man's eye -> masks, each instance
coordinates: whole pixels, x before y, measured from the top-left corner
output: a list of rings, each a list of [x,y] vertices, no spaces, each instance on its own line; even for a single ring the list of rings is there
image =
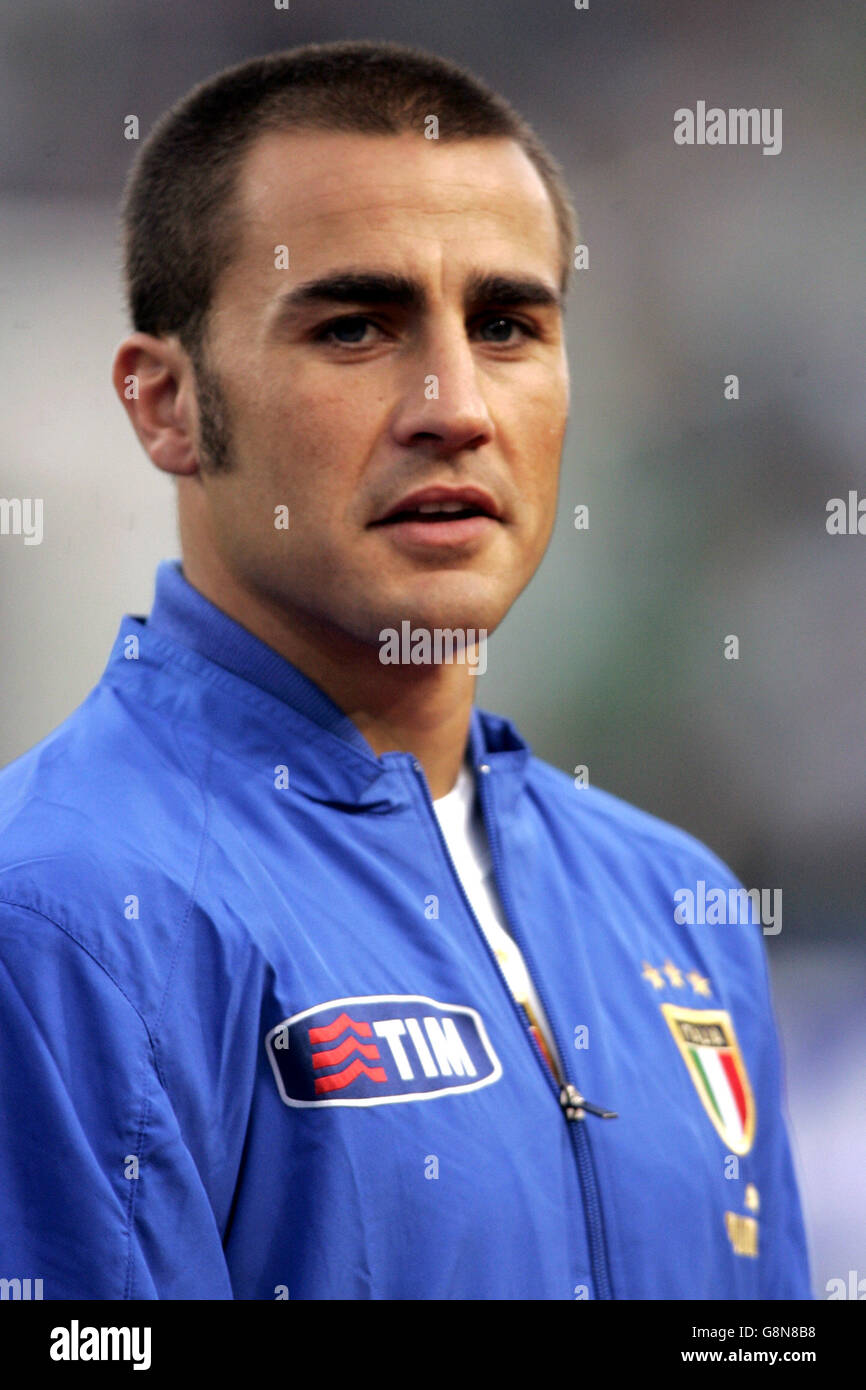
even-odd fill
[[[365,338],[366,328],[371,327],[375,329],[376,325],[367,317],[362,315],[353,315],[340,318],[322,326],[316,334],[316,341],[331,341],[341,345],[363,344]]]
[[[378,334],[383,331],[375,321],[365,315],[346,315],[322,325],[315,334],[315,340],[339,346],[361,346],[370,345],[377,340],[373,336],[368,336],[368,329]],[[537,336],[530,325],[508,315],[491,314],[477,324],[477,331],[481,332],[484,341],[507,346],[515,345],[527,338]]]
[[[480,324],[481,332],[490,334],[485,341],[509,344],[519,342],[521,337],[529,337],[534,336],[531,328],[522,322],[507,315],[491,315]],[[519,330],[519,336],[515,336],[511,330]]]

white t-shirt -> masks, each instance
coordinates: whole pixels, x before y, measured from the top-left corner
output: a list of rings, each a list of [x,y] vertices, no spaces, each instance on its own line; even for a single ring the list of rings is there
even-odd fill
[[[562,1080],[561,1066],[549,1024],[519,948],[508,930],[493,873],[491,857],[473,773],[468,762],[463,762],[454,788],[443,797],[434,800],[433,805],[456,870],[475,914],[496,956],[511,991],[524,1008],[555,1074]]]

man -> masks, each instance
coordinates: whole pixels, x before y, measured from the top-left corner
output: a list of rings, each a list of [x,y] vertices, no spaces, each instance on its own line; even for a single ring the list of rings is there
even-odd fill
[[[537,761],[511,723],[472,707],[485,642],[536,570],[551,534],[569,395],[561,310],[576,230],[558,169],[523,121],[473,78],[439,59],[387,44],[317,46],[246,63],[194,91],[153,131],[134,168],[124,207],[132,333],[118,348],[113,382],[149,459],[176,479],[183,564],[161,565],[150,619],[125,617],[100,685],[63,726],[0,777],[2,1019],[9,1070],[0,1151],[1,1272],[43,1278],[45,1298],[742,1299],[810,1296],[802,1223],[780,1103],[779,1061],[759,927],[690,927],[675,910],[683,889],[738,890],[732,873],[692,838]]]

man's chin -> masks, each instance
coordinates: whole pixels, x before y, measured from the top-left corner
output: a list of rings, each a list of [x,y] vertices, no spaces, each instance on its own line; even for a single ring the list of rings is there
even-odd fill
[[[396,626],[406,619],[414,626],[431,628],[484,628],[491,633],[503,619],[519,592],[511,578],[496,574],[430,574],[389,579],[387,586],[380,586],[378,594],[370,592],[365,607],[368,614],[377,616],[379,627]]]
[[[403,634],[406,630],[432,633],[449,631],[463,633],[467,640],[475,640],[480,632],[485,637],[492,634],[501,621],[507,609],[489,602],[433,603],[416,602],[391,605],[382,610],[383,615],[372,635],[378,640],[382,631],[387,630]]]

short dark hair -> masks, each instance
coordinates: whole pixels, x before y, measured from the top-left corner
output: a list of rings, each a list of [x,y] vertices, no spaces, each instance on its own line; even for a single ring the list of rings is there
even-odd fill
[[[389,135],[415,130],[422,135],[426,116],[437,115],[441,140],[501,137],[517,141],[537,169],[551,198],[562,252],[561,291],[566,291],[577,230],[576,217],[560,168],[524,119],[504,100],[464,68],[434,55],[391,42],[354,41],[309,45],[249,60],[221,72],[195,87],[161,117],[139,151],[127,181],[122,208],[126,292],[133,328],[159,337],[174,333],[196,362],[200,359],[205,324],[216,281],[237,252],[241,224],[234,194],[244,155],[257,136],[271,130],[308,129]]]

